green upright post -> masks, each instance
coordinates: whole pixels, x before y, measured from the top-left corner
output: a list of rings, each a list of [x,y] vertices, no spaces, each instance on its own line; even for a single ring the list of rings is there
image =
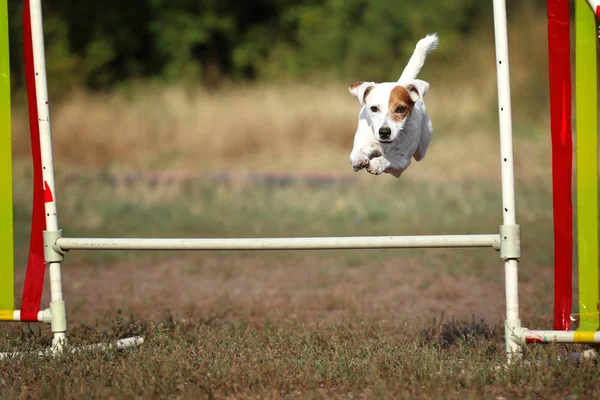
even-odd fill
[[[0,0],[0,319],[12,319],[12,311],[14,307],[14,267],[13,244],[13,219],[12,178],[11,135],[10,74],[9,55],[7,0]]]
[[[598,304],[599,295],[598,270],[598,158],[597,87],[597,44],[595,15],[590,8],[586,0],[576,0],[575,16],[576,26],[575,30],[576,50],[576,154],[577,176],[577,223],[579,290],[579,304],[580,322],[576,337],[581,340],[588,340],[599,327]]]

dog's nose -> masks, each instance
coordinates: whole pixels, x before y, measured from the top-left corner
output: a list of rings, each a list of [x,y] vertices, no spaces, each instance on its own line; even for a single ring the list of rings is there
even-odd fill
[[[381,139],[388,139],[391,135],[391,131],[390,127],[381,127],[379,130],[379,135]]]

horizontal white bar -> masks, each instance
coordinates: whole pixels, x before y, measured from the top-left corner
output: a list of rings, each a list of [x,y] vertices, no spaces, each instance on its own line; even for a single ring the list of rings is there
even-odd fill
[[[500,236],[496,234],[474,235],[379,236],[363,237],[315,237],[293,238],[221,238],[217,239],[169,238],[58,238],[55,244],[62,250],[306,250],[329,249],[408,248],[441,248],[464,247],[490,247],[500,250]]]
[[[524,337],[520,338],[528,343],[600,343],[600,332],[589,332],[567,331],[539,330],[524,330],[522,334]]]

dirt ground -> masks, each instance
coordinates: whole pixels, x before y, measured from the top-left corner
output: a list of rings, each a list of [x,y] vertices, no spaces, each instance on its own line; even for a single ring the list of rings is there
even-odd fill
[[[70,265],[66,263],[63,270],[63,286],[70,322],[92,324],[107,317],[113,317],[118,310],[145,319],[160,321],[170,314],[175,320],[196,319],[204,320],[215,319],[246,318],[299,319],[313,322],[364,319],[423,321],[441,317],[463,320],[484,319],[489,324],[500,324],[504,315],[504,287],[502,278],[493,281],[474,275],[444,274],[424,265],[419,257],[392,258],[359,265],[348,265],[331,257],[321,257],[314,254],[285,257],[261,257],[257,255],[236,255],[195,254],[188,256],[155,260],[148,258],[139,263],[126,262],[108,266]],[[540,298],[543,287],[539,281],[551,282],[551,273],[544,269],[537,276],[535,285],[530,282],[521,282],[520,290],[523,313],[547,299]],[[18,270],[16,288],[22,287],[24,271]],[[42,305],[49,304],[49,291],[46,286]],[[482,268],[503,270],[499,261],[497,266],[488,265]]]

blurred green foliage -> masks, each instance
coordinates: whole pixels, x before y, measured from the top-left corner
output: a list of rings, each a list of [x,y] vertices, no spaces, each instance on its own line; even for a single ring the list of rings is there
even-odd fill
[[[75,87],[94,89],[108,89],[119,83],[137,80],[198,81],[210,86],[228,80],[332,78],[354,79],[361,75],[376,79],[389,78],[389,71],[400,71],[417,38],[435,30],[443,37],[444,45],[439,51],[442,58],[459,48],[461,41],[478,27],[491,22],[492,2],[477,0],[323,0],[106,0],[99,2],[60,0],[43,0],[48,73],[52,76],[52,87],[63,90]],[[23,87],[22,56],[22,0],[9,0],[11,36],[11,60],[14,73],[13,85],[16,89]],[[523,6],[523,1],[508,0],[509,11]],[[538,0],[527,0],[526,3],[544,3]]]

